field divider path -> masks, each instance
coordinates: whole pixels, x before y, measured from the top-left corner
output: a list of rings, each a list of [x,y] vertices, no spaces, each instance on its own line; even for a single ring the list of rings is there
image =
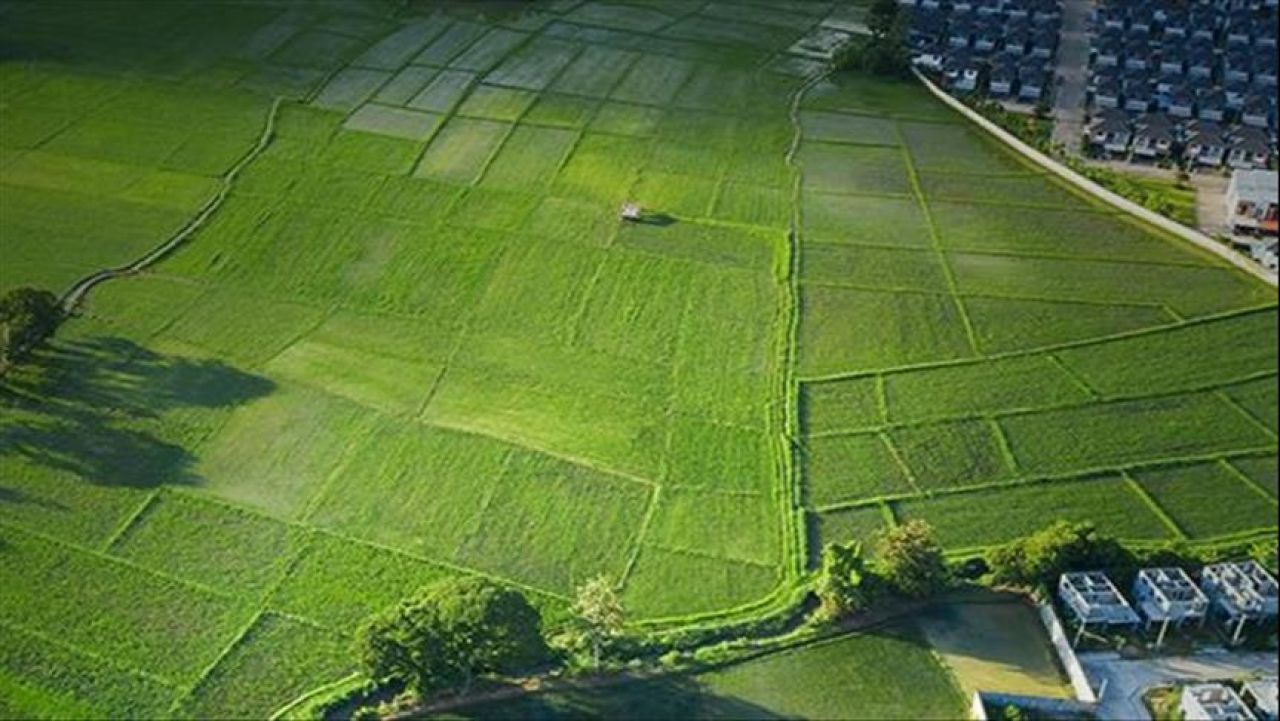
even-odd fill
[[[921,73],[913,68],[913,72],[929,93],[1020,155],[1065,181],[1076,189],[1202,249],[1274,288],[1277,288],[1278,276],[1252,261],[1216,242],[1201,232],[1189,228],[1140,206],[1104,188],[1032,147],[972,110],[958,100],[943,91]]]
[[[1251,490],[1258,494],[1270,504],[1274,507],[1280,506],[1280,499],[1278,499],[1264,488],[1254,479],[1239,469],[1227,459],[1220,459],[1219,464],[1233,476],[1245,483]]]
[[[1175,536],[1177,540],[1186,541],[1190,539],[1186,532],[1165,510],[1151,494],[1127,471],[1122,471],[1121,475],[1128,489],[1139,498],[1142,502]]]
[[[1273,439],[1278,439],[1276,431],[1239,403],[1221,388],[1231,384],[1227,384],[1214,390],[1214,394],[1224,403],[1236,411],[1244,418],[1264,433]]]
[[[155,502],[163,491],[163,487],[158,487],[150,492],[138,506],[127,516],[121,522],[117,528],[103,543],[100,550],[105,553],[109,553],[112,547],[121,540]]]
[[[176,696],[181,690],[179,684],[171,678],[122,663],[116,659],[85,648],[43,631],[29,628],[0,617],[0,627],[19,635],[31,637],[40,642],[96,662],[102,666],[142,678],[170,689]]]
[[[942,242],[936,219],[933,214],[923,188],[911,149],[899,123],[894,122],[894,130],[899,143],[909,182],[914,196],[922,212],[929,234],[931,246],[944,275],[952,299],[960,316],[972,353],[978,357],[984,356],[974,326],[962,296],[956,276]]]

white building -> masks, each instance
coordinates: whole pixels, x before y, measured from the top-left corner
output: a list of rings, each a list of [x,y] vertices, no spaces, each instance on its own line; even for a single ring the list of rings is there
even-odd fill
[[[1160,624],[1160,632],[1155,646],[1161,646],[1170,623],[1179,627],[1187,621],[1204,623],[1209,607],[1209,599],[1181,568],[1152,568],[1140,570],[1134,582],[1132,592],[1136,606],[1144,617],[1148,628],[1153,624]]]
[[[1280,188],[1280,172],[1265,170],[1237,170],[1232,175],[1226,197],[1226,210],[1233,231],[1252,234],[1277,235],[1279,213],[1277,199]]]
[[[1280,694],[1278,694],[1278,679],[1274,676],[1246,682],[1242,688],[1241,697],[1251,708],[1255,716],[1264,721],[1276,721],[1280,712]]]
[[[1180,705],[1183,717],[1188,721],[1256,721],[1256,717],[1250,712],[1241,699],[1231,688],[1217,683],[1190,685],[1183,689]]]
[[[1251,620],[1276,619],[1280,602],[1280,590],[1274,577],[1255,561],[1251,561],[1215,564],[1204,568],[1201,579],[1201,587],[1212,603],[1212,610],[1218,613],[1232,628],[1232,643],[1239,642],[1245,623]]]

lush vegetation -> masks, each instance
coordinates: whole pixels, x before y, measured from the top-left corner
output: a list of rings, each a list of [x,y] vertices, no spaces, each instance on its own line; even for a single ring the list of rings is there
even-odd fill
[[[181,230],[213,198],[217,208],[179,248],[142,275],[108,282],[0,382],[0,693],[6,713],[27,716],[267,716],[300,694],[359,670],[351,650],[357,625],[428,586],[476,577],[524,595],[551,634],[575,629],[589,641],[574,652],[609,661],[618,605],[643,651],[691,653],[704,643],[785,629],[802,603],[816,549],[922,519],[933,525],[932,544],[864,545],[868,558],[838,565],[850,584],[860,564],[901,592],[933,588],[939,551],[967,553],[1033,532],[1049,517],[1091,522],[1118,538],[1203,540],[1275,531],[1275,295],[1248,277],[1094,206],[1011,159],[912,84],[844,72],[808,86],[826,64],[791,48],[827,38],[831,2],[616,3],[570,0],[491,5],[366,2],[297,6],[119,2],[13,5],[0,28],[0,123],[0,292],[32,286],[60,290],[91,271],[132,261]],[[841,715],[830,688],[861,688],[867,711],[954,717],[954,694],[912,633],[859,643],[850,677],[793,679],[813,667],[781,660],[726,677],[788,714]],[[577,590],[602,575],[617,598],[594,594],[595,622],[574,624]],[[931,693],[905,695],[877,673],[913,678],[919,663]],[[649,222],[621,224],[623,202],[640,202]],[[493,668],[464,661],[448,673]]]

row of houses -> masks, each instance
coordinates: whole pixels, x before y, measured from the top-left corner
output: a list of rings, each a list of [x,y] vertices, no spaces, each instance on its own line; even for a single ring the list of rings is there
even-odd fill
[[[945,86],[955,92],[968,93],[987,88],[992,96],[1018,99],[1028,103],[1039,103],[1048,96],[1052,65],[1057,53],[1062,17],[1060,0],[899,0],[902,4],[911,6],[912,19],[909,34],[914,63],[919,67],[939,73]]]
[[[1080,572],[1063,574],[1058,581],[1058,597],[1077,625],[1076,643],[1090,626],[1119,627],[1160,627],[1156,645],[1161,646],[1170,625],[1181,627],[1189,622],[1202,625],[1211,618],[1221,618],[1234,644],[1240,641],[1246,623],[1250,621],[1275,621],[1280,597],[1276,579],[1255,561],[1213,564],[1202,569],[1198,585],[1182,568],[1152,568],[1139,571],[1131,590],[1135,603],[1131,604],[1104,572]]]
[[[1139,160],[1155,162],[1170,160],[1182,162],[1190,169],[1228,167],[1242,170],[1265,168],[1275,164],[1276,148],[1274,135],[1265,129],[1246,125],[1226,126],[1219,122],[1202,118],[1185,119],[1162,112],[1147,112],[1136,116],[1119,109],[1102,109],[1092,116],[1085,129],[1085,145],[1095,154],[1117,159]]]
[[[1185,721],[1275,721],[1277,717],[1277,696],[1278,678],[1273,676],[1241,683],[1239,694],[1230,686],[1220,683],[1193,684],[1183,688],[1179,701],[1179,709]]]

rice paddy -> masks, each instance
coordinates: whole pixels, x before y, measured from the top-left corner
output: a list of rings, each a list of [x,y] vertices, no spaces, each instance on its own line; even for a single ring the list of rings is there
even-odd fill
[[[821,27],[833,3],[540,2],[523,11],[369,3],[336,4],[32,3],[8,8],[0,38],[14,59],[0,63],[0,291],[31,283],[60,291],[90,271],[131,261],[184,227],[273,122],[269,141],[233,181],[223,203],[181,248],[141,275],[101,285],[36,360],[0,382],[0,713],[84,717],[267,716],[302,692],[350,674],[352,625],[422,585],[453,574],[478,574],[525,590],[552,624],[561,622],[576,584],[601,572],[615,581],[634,620],[665,627],[756,612],[805,571],[816,543],[863,537],[902,518],[928,518],[950,551],[990,546],[1060,517],[1090,521],[1127,539],[1192,538],[1275,530],[1275,293],[1228,266],[1096,208],[1006,156],[914,86],[839,74],[806,87],[813,64],[785,50]],[[929,665],[932,695],[902,715],[954,716],[955,691],[912,632],[861,642],[855,656]],[[707,682],[789,714],[839,714],[778,690],[797,682],[782,659]],[[647,222],[622,225],[616,212],[629,199],[645,206]],[[867,709],[897,708],[902,698],[885,690]],[[787,111],[801,91],[797,126]],[[799,131],[795,167],[785,158]]]

